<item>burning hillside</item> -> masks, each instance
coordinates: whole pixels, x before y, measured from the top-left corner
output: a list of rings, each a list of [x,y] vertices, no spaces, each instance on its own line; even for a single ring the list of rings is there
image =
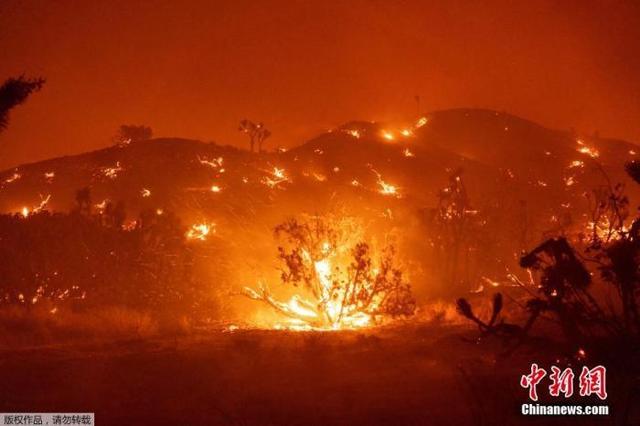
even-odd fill
[[[223,301],[232,320],[250,323],[264,315],[247,312],[270,308],[306,326],[336,328],[378,323],[381,313],[408,312],[412,302],[402,302],[394,308],[382,305],[398,298],[405,279],[411,282],[417,300],[481,288],[487,281],[499,283],[516,267],[518,254],[541,235],[583,226],[589,217],[590,189],[607,181],[623,181],[622,163],[634,158],[636,149],[632,144],[553,131],[512,116],[483,110],[455,110],[432,113],[404,126],[354,121],[327,132],[296,148],[258,155],[233,148],[187,140],[164,139],[122,144],[96,152],[16,167],[0,174],[0,209],[25,219],[44,211],[66,211],[75,206],[86,214],[114,218],[124,231],[141,228],[152,216],[175,215],[184,228],[181,232],[203,257],[201,281],[216,294],[243,294],[267,304]],[[364,239],[347,243],[320,236],[324,233],[295,221],[305,216],[357,218]],[[272,232],[283,234],[282,223],[299,224],[285,232],[298,246],[278,252]],[[383,242],[391,240],[403,267],[402,279],[387,257]],[[307,295],[289,294],[286,287],[266,285],[280,280],[303,289]],[[197,242],[212,242],[218,247],[214,257],[197,247]],[[278,258],[283,261],[287,272],[276,274]],[[490,245],[492,257],[478,247]],[[304,233],[316,235],[313,240],[300,237]]]
[[[633,144],[549,130],[515,117],[490,111],[458,110],[433,113],[404,125],[349,121],[295,148],[266,153],[180,139],[126,140],[104,150],[15,167],[0,174],[0,324],[9,345],[26,338],[40,342],[73,337],[118,339],[186,335],[202,332],[225,352],[252,354],[250,365],[274,350],[308,355],[337,369],[353,355],[329,361],[323,357],[338,350],[362,354],[388,372],[387,359],[400,360],[399,368],[425,373],[422,341],[441,327],[454,327],[455,336],[474,343],[475,359],[485,362],[500,341],[502,356],[511,356],[524,344],[558,368],[603,358],[602,350],[636,335],[639,325],[637,290],[638,221],[630,214],[640,180]],[[452,344],[445,333],[436,345],[445,347],[436,362],[466,374],[468,350]],[[244,126],[256,134],[252,143],[261,149],[268,134],[264,126]],[[532,346],[534,326],[550,339],[543,350]],[[336,386],[337,375],[318,372],[314,380]],[[521,386],[528,387],[543,374],[531,367],[531,376],[522,376]],[[28,337],[5,325],[29,320]],[[466,338],[463,318],[478,326],[479,334]],[[582,373],[582,387],[590,374],[602,374],[601,365]],[[446,373],[442,378],[450,387],[458,375]],[[378,343],[391,332],[393,345]],[[266,373],[251,371],[250,382],[262,376]],[[294,336],[313,339],[307,342],[301,345]],[[497,389],[508,388],[498,377]]]

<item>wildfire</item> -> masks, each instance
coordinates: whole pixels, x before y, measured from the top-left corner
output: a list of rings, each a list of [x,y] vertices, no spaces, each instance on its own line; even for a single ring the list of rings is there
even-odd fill
[[[409,129],[402,129],[400,132],[402,136],[407,137],[413,136],[413,132]]]
[[[106,208],[109,202],[109,200],[108,199],[104,199],[101,203],[98,203],[93,206],[98,209],[99,213],[102,214]]]
[[[105,177],[112,180],[118,177],[118,175],[123,169],[118,160],[115,165],[111,167],[102,167],[99,172],[101,174]]]
[[[29,207],[25,206],[21,209],[20,214],[21,214],[23,218],[27,218],[29,215],[38,213],[44,209],[49,202],[51,198],[50,194],[45,197],[44,198],[41,194],[40,197],[41,200],[39,204],[31,209]]]
[[[616,227],[608,217],[603,216],[596,222],[590,221],[587,225],[587,229],[602,241],[607,242],[617,240],[622,239],[622,235],[629,232],[629,228],[625,225],[621,225],[620,229],[616,229]]]
[[[375,170],[376,169],[371,168],[372,172],[377,175],[377,183],[379,187],[378,192],[383,195],[389,195],[393,196],[400,197],[398,187],[383,180],[381,174]]]
[[[203,241],[207,239],[207,237],[211,232],[215,232],[215,224],[204,223],[199,224],[193,224],[190,228],[185,235],[188,240],[196,240]]]
[[[143,198],[147,198],[151,196],[151,191],[149,189],[145,188],[144,187],[141,191],[141,195]]]
[[[410,148],[405,148],[403,152],[403,155],[406,157],[413,157],[415,156],[413,152],[408,149]]]
[[[286,174],[284,169],[276,167],[274,167],[272,173],[271,171],[271,176],[266,176],[262,179],[262,183],[271,188],[275,188],[281,183],[290,181]]]
[[[210,189],[211,189],[211,192],[218,193],[220,193],[222,190],[220,186],[216,185],[212,185]]]
[[[372,321],[371,315],[357,311],[354,307],[345,308],[344,297],[333,297],[332,264],[331,260],[332,254],[329,242],[324,242],[323,247],[324,257],[314,262],[308,253],[303,251],[303,255],[307,262],[313,262],[315,277],[320,286],[319,297],[319,303],[315,303],[298,295],[294,295],[286,302],[280,302],[271,296],[269,289],[261,284],[258,291],[248,287],[244,287],[244,294],[255,300],[264,300],[281,312],[290,317],[286,323],[277,324],[274,328],[298,331],[318,329],[327,329],[321,324],[328,324],[328,328],[334,330],[360,328],[371,325]]]
[[[384,195],[393,195],[397,196],[398,192],[397,187],[391,184],[389,184],[384,181],[380,179],[378,181],[380,188],[379,192]]]
[[[381,132],[381,136],[385,139],[389,141],[393,141],[395,138],[394,134],[391,132],[386,130],[382,130]]]
[[[49,183],[53,180],[55,176],[55,172],[53,171],[49,171],[51,172],[46,172],[44,173],[44,177],[47,181]]]
[[[570,163],[569,168],[583,168],[584,166],[584,162],[580,160],[575,160]]]
[[[598,150],[593,147],[590,147],[584,144],[583,140],[578,139],[576,143],[580,146],[577,149],[577,151],[583,154],[588,155],[593,158],[598,158],[600,154]]]
[[[327,177],[324,175],[319,173],[315,173],[314,171],[313,175],[316,180],[320,182],[323,182],[327,180]]]
[[[222,167],[224,159],[221,157],[215,158],[210,160],[207,158],[198,156],[198,160],[200,164],[216,169]]]
[[[394,266],[394,248],[386,247],[377,259],[373,258],[370,245],[359,241],[359,228],[344,217],[328,222],[315,216],[306,221],[290,220],[276,227],[275,234],[287,242],[279,248],[280,258],[284,263],[282,281],[296,289],[296,294],[281,302],[272,295],[268,286],[260,282],[257,288],[243,287],[243,294],[252,299],[264,302],[285,317],[286,321],[270,326],[274,328],[294,330],[332,330],[361,328],[383,323],[396,316],[413,315],[415,308],[415,301],[411,295],[409,286],[402,281],[402,272]]]
[[[361,138],[361,134],[359,130],[353,129],[345,129],[344,131],[348,134],[352,136],[357,139]]]
[[[4,182],[8,184],[16,181],[20,179],[22,176],[20,173],[16,172],[14,172],[11,176],[5,179]]]
[[[427,124],[428,120],[427,117],[422,117],[418,119],[415,124],[415,128],[420,128]]]

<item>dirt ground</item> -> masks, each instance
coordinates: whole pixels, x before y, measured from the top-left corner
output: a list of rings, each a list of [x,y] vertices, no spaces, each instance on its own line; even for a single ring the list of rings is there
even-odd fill
[[[564,424],[623,424],[615,415],[603,418],[525,418],[519,414],[520,404],[527,401],[526,391],[519,386],[520,375],[528,371],[531,362],[551,363],[554,355],[552,348],[525,347],[505,360],[495,355],[501,351],[500,342],[473,343],[474,330],[457,327],[424,325],[387,328],[373,332],[293,332],[252,330],[228,332],[213,331],[185,337],[0,350],[0,412],[95,412],[97,425],[457,425]],[[612,411],[616,412],[615,390],[610,390]]]

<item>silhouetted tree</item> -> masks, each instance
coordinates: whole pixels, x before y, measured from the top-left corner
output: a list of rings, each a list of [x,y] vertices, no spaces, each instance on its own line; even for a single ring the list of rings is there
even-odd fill
[[[256,142],[258,145],[258,152],[262,152],[262,147],[264,142],[267,138],[271,136],[271,132],[265,128],[264,124],[260,122],[257,124],[247,119],[243,119],[240,123],[238,130],[248,135],[250,144],[250,148],[251,152],[254,152]]]
[[[76,200],[76,211],[82,214],[89,215],[91,212],[91,191],[89,187],[85,187],[76,191],[75,202]]]
[[[9,111],[13,108],[22,103],[28,98],[30,94],[41,89],[45,82],[43,78],[28,79],[23,76],[16,78],[8,78],[0,88],[0,132],[4,130],[8,126],[9,118]]]
[[[445,272],[446,279],[449,285],[456,285],[463,281],[468,284],[469,254],[474,237],[477,232],[477,211],[471,207],[462,175],[462,170],[458,169],[451,173],[448,186],[442,189],[438,194],[438,207],[427,212],[427,219],[433,244],[439,249],[442,256],[442,265]]]

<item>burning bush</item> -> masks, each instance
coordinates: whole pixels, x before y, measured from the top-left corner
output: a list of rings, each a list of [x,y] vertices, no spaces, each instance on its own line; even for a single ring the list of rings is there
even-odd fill
[[[291,324],[322,328],[344,328],[361,327],[380,323],[386,319],[412,315],[415,310],[415,301],[412,295],[410,285],[403,281],[403,273],[397,264],[395,248],[391,245],[383,249],[375,261],[369,243],[358,241],[357,227],[352,221],[321,218],[316,216],[302,221],[291,219],[277,226],[274,233],[282,244],[278,249],[278,258],[282,262],[281,279],[283,284],[300,289],[305,295],[295,294],[287,303],[281,302],[272,296],[268,287],[263,284],[257,291],[246,287],[245,294],[251,298],[265,302],[291,320]]]

